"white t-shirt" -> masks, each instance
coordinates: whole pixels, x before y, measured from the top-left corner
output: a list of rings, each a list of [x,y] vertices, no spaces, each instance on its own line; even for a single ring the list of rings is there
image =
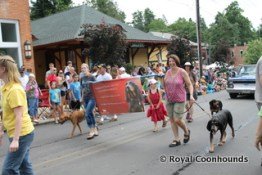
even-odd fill
[[[21,82],[24,89],[25,89],[27,84],[29,80],[29,77],[28,76],[24,74],[23,78],[22,76],[19,78]]]
[[[97,82],[109,80],[112,80],[112,76],[108,73],[107,72],[103,75],[101,74],[99,74],[96,79]]]
[[[131,75],[126,73],[127,72],[124,73],[120,75],[119,74],[120,78],[127,78],[131,77]]]
[[[262,103],[262,83],[260,81],[260,76],[262,76],[262,56],[261,56],[256,65],[256,84],[255,97],[255,101],[258,103]]]

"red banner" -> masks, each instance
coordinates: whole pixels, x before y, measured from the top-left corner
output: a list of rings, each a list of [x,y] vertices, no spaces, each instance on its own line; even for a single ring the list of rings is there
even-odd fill
[[[144,111],[143,97],[141,93],[142,92],[142,88],[140,78],[126,78],[124,79],[118,79],[106,81],[99,82],[91,84],[91,86],[96,102],[96,104],[99,110],[100,114],[115,114],[133,112],[140,112]]]

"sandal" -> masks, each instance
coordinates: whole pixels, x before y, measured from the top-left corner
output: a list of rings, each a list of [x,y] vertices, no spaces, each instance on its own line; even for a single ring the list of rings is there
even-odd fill
[[[190,140],[190,130],[188,128],[188,134],[184,134],[184,138],[183,142],[186,143]]]
[[[174,141],[170,144],[169,143],[169,147],[175,147],[181,145],[181,142],[176,140],[172,140]]]
[[[162,126],[163,128],[166,127],[167,123],[166,119],[165,121],[164,119]]]

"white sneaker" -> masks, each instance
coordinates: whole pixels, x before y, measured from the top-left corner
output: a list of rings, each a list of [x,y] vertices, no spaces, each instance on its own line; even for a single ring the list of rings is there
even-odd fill
[[[100,122],[103,122],[104,121],[104,117],[102,116],[101,115]]]
[[[112,119],[108,116],[105,116],[104,118],[105,120],[109,120]]]
[[[115,115],[114,114],[113,119],[117,119],[118,117],[119,116]]]
[[[94,136],[98,136],[98,134],[99,136],[98,131],[96,127],[94,130]]]

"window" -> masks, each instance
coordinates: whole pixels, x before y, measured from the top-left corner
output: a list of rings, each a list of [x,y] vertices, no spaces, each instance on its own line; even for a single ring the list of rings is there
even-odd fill
[[[232,50],[231,54],[231,58],[235,57],[234,56],[234,52]]]
[[[243,50],[240,50],[240,55],[242,58],[243,54]]]
[[[0,19],[0,54],[4,54],[12,56],[18,65],[19,66],[23,65],[22,64],[22,56],[21,51],[20,38],[18,21],[12,20],[8,20]]]

